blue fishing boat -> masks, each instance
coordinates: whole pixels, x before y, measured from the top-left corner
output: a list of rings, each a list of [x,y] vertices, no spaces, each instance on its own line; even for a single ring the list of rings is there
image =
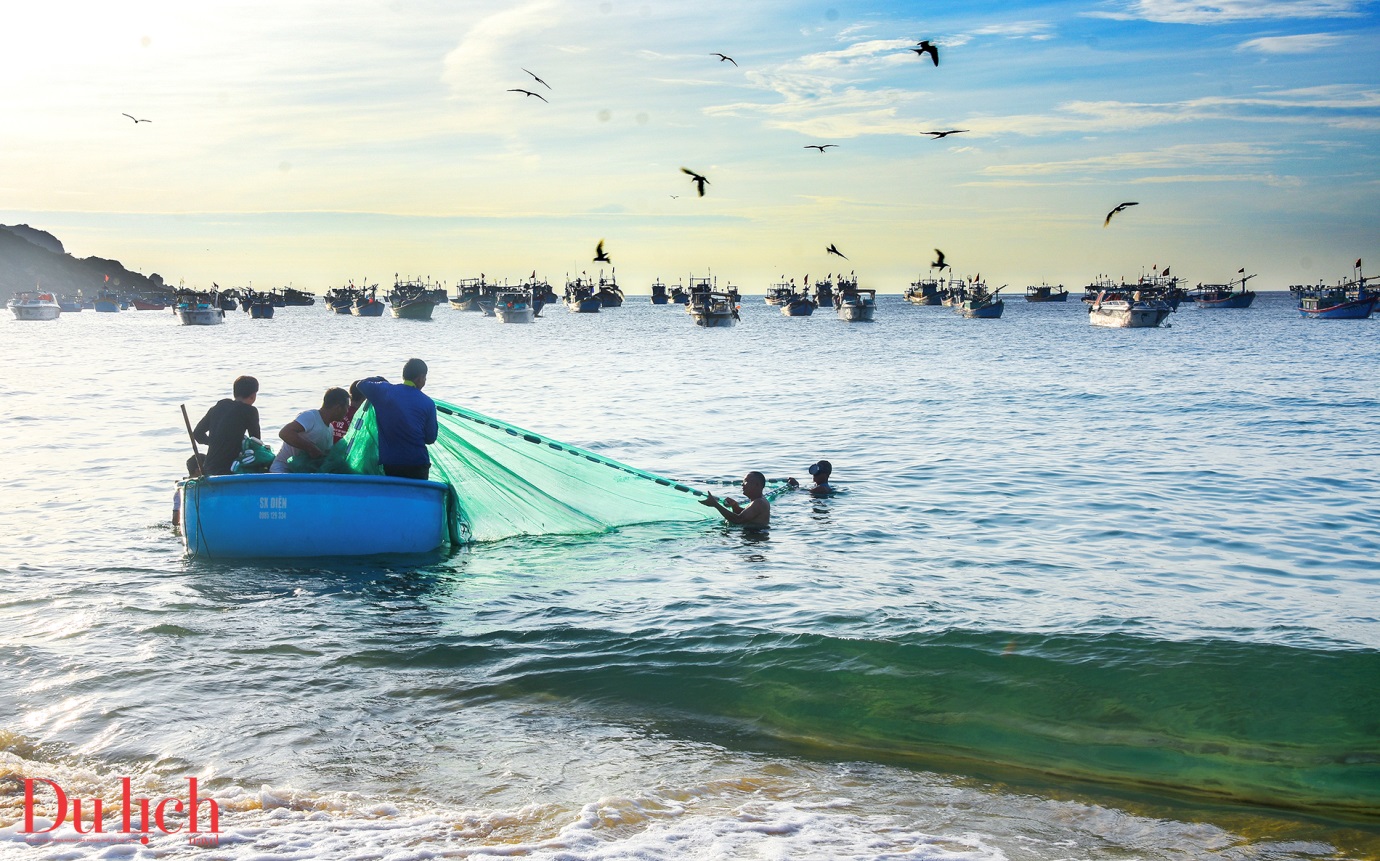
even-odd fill
[[[59,298],[60,310],[64,313],[76,313],[81,311],[83,307],[80,299],[68,298]]]
[[[806,294],[792,294],[781,307],[781,313],[786,316],[793,317],[807,317],[812,315],[817,306],[815,302]]]
[[[597,295],[592,281],[588,278],[578,278],[567,281],[565,287],[565,304],[572,313],[598,313],[603,306],[603,302]]]
[[[689,303],[689,292],[679,283],[670,288],[670,301],[673,304],[686,305]]]
[[[436,551],[453,535],[448,485],[439,482],[381,476],[289,473],[216,476],[187,479],[179,484],[185,548],[189,555],[216,558],[335,557],[425,553]]]
[[[655,305],[663,305],[668,304],[669,299],[666,284],[659,279],[651,285],[651,303]]]
[[[111,313],[115,313],[120,310],[118,298],[112,294],[107,292],[102,292],[94,299],[94,310],[98,312]]]
[[[351,311],[352,315],[358,317],[379,317],[383,315],[386,305],[384,301],[376,298],[376,287],[371,287],[366,295],[362,294],[355,298]]]
[[[989,293],[984,282],[974,280],[967,288],[962,300],[953,307],[956,312],[969,319],[993,319],[1000,318],[1004,310],[1004,301],[998,295],[1005,285]]]
[[[1288,288],[1297,298],[1299,316],[1317,319],[1368,319],[1372,314],[1377,303],[1380,299],[1380,294],[1367,287],[1367,281],[1376,280],[1376,276],[1366,277],[1361,274],[1361,259],[1356,261],[1356,278],[1331,286],[1320,284],[1312,286],[1296,285]]]
[[[1245,289],[1246,282],[1256,275],[1250,275],[1224,284],[1200,284],[1188,294],[1197,307],[1211,309],[1220,308],[1241,309],[1248,308],[1256,297],[1256,292]]]

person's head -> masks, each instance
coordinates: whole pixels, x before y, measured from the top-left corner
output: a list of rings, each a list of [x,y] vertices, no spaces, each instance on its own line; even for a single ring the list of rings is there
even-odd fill
[[[334,387],[327,390],[324,395],[322,405],[319,411],[324,421],[328,423],[338,421],[344,418],[348,411],[350,400],[349,394],[344,388]]]
[[[239,376],[233,383],[232,390],[234,399],[247,403],[252,404],[256,398],[259,387],[257,379],[251,376]]]
[[[350,384],[349,391],[349,403],[353,407],[363,403],[365,399],[358,387],[360,381],[356,380]]]
[[[421,389],[425,385],[428,369],[426,364],[423,360],[416,358],[409,359],[403,369],[403,377],[404,381],[411,382],[416,388]]]
[[[742,482],[742,490],[749,498],[754,499],[761,495],[765,487],[766,481],[764,474],[758,471],[752,471],[745,476]]]
[[[832,470],[832,466],[830,462],[826,460],[821,460],[809,467],[809,472],[814,478],[816,484],[824,484],[828,483]]]

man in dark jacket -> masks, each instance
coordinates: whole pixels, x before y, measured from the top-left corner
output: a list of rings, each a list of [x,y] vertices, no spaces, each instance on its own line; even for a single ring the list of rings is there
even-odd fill
[[[230,475],[232,463],[239,457],[243,440],[246,435],[256,438],[261,438],[258,410],[253,406],[256,400],[259,384],[253,376],[241,376],[234,381],[232,391],[233,399],[223,399],[211,408],[196,426],[192,438],[208,447],[202,471],[206,475]]]

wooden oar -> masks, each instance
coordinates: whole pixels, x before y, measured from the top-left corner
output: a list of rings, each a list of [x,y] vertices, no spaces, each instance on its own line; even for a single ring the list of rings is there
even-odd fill
[[[196,470],[193,477],[197,477],[203,475],[201,464],[201,458],[185,406],[185,404],[180,405],[186,428],[189,436],[194,454],[192,462]]]

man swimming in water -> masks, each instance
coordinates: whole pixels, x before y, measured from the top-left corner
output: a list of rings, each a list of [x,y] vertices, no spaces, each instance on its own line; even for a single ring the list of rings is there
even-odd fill
[[[831,495],[835,489],[829,483],[832,471],[832,464],[826,460],[820,460],[809,467],[808,471],[814,479],[814,484],[807,488],[811,495],[817,497],[823,497]],[[802,487],[795,478],[788,478],[787,483],[790,487],[797,488]]]
[[[742,482],[742,491],[749,500],[747,507],[742,506],[735,500],[727,498],[721,500],[710,493],[699,503],[714,508],[730,523],[749,526],[765,527],[769,525],[770,515],[770,504],[763,494],[766,482],[765,476],[761,472],[753,471],[747,474]]]

